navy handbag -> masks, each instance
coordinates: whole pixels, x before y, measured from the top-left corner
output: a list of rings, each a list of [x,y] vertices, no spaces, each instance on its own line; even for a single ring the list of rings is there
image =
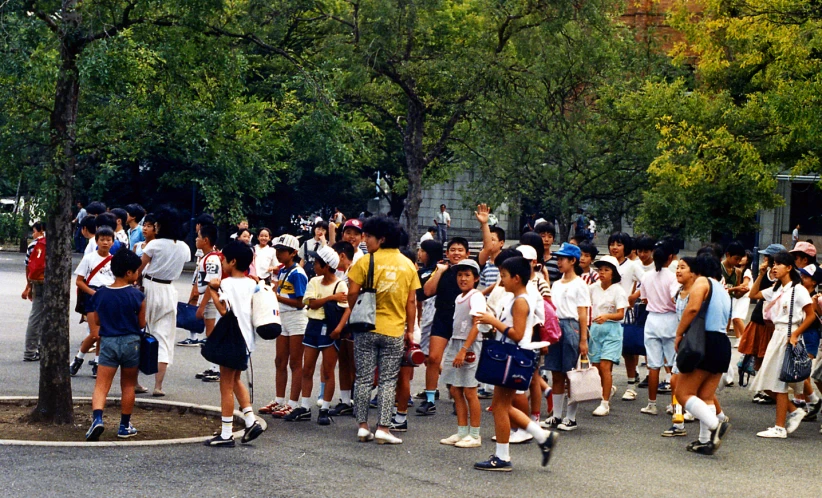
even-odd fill
[[[521,348],[516,344],[506,341],[507,333],[503,332],[504,339],[500,341],[493,339],[488,339],[483,341],[480,357],[475,378],[480,382],[522,391],[528,389],[537,364],[537,352]]]
[[[186,330],[193,333],[203,333],[205,330],[205,325],[204,320],[197,319],[196,316],[197,306],[181,302],[177,302],[177,308],[176,327]]]
[[[637,302],[633,308],[627,309],[625,319],[622,325],[623,329],[623,355],[645,355],[646,353],[644,342],[644,328],[647,315],[646,305]]]
[[[146,332],[141,336],[140,347],[140,354],[139,371],[146,375],[155,375],[158,371],[158,362],[159,344],[156,338],[152,335]]]

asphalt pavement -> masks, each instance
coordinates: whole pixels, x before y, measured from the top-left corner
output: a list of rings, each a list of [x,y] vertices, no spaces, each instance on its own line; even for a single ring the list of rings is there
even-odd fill
[[[579,408],[579,430],[561,435],[548,468],[541,468],[535,444],[510,446],[515,470],[508,474],[478,472],[471,465],[494,452],[492,415],[482,415],[482,449],[458,449],[437,443],[457,430],[451,402],[439,401],[437,415],[428,417],[409,416],[409,432],[399,435],[405,443],[395,446],[357,443],[355,422],[351,417],[337,418],[331,426],[321,427],[314,422],[269,421],[269,430],[250,446],[231,448],[209,448],[197,445],[138,448],[55,448],[0,446],[0,487],[6,496],[185,496],[452,496],[747,496],[771,496],[788,493],[797,497],[818,497],[822,491],[822,436],[819,423],[804,423],[786,440],[762,440],[754,435],[774,423],[774,407],[751,404],[752,393],[737,386],[723,390],[719,398],[726,413],[731,417],[732,428],[717,455],[706,457],[685,452],[685,444],[697,438],[698,424],[687,424],[688,438],[662,438],[659,434],[670,426],[669,415],[647,416],[638,411],[645,405],[647,392],[640,389],[637,401],[626,402],[619,399],[626,386],[624,368],[619,367],[614,375],[620,391],[612,402],[610,417],[592,418],[593,403]],[[0,329],[0,395],[37,395],[39,364],[21,361],[29,303],[19,297],[25,284],[22,254],[0,252],[0,302],[7,304]],[[165,384],[168,400],[219,405],[218,383],[207,384],[193,378],[207,366],[196,348],[178,347]],[[255,409],[269,401],[274,395],[274,344],[260,340],[253,358]],[[95,383],[86,364],[71,384],[75,396],[90,396]],[[86,332],[73,318],[70,350],[75,351]],[[187,273],[175,285],[183,300],[188,295],[191,273]],[[415,392],[423,387],[421,369],[411,388]],[[670,398],[659,395],[661,412]],[[151,388],[153,379],[143,378],[142,383]],[[178,341],[186,337],[185,331],[178,331]],[[140,420],[132,421],[139,430]]]

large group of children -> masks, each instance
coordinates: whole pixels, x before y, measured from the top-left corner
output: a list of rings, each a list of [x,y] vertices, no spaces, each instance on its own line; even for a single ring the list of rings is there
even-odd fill
[[[478,470],[511,471],[509,445],[535,440],[545,466],[559,432],[577,430],[578,403],[569,394],[569,375],[583,360],[595,366],[601,382],[601,400],[591,414],[606,417],[618,388],[613,381],[613,368],[624,360],[628,381],[622,400],[636,400],[639,387],[647,387],[648,399],[640,413],[658,416],[658,394],[672,395],[665,409],[673,423],[661,436],[686,437],[685,421],[699,420],[699,435],[686,449],[701,454],[715,454],[730,426],[716,394],[726,386],[753,376],[754,402],[776,405],[776,424],[756,435],[765,438],[785,438],[804,421],[815,420],[822,404],[813,386],[822,387],[822,365],[818,361],[810,379],[795,384],[779,380],[787,343],[803,342],[811,359],[818,355],[821,308],[816,288],[822,281],[822,268],[816,267],[816,250],[811,242],[798,242],[792,251],[775,244],[760,252],[764,260],[753,276],[753,255],[737,242],[703,247],[696,256],[679,258],[674,242],[614,232],[608,239],[608,255],[600,256],[591,242],[573,240],[552,251],[557,229],[543,219],[512,248],[505,248],[505,230],[489,224],[489,208],[481,204],[475,213],[483,235],[483,249],[472,259],[467,239],[423,240],[417,252],[402,252],[418,267],[418,281],[409,291],[417,309],[412,323],[404,323],[409,337],[397,381],[390,432],[408,432],[408,407],[413,405],[410,384],[419,351],[424,355],[424,390],[417,394],[417,416],[436,415],[439,386],[446,386],[454,404],[458,430],[439,443],[460,448],[481,448],[479,399],[491,399],[496,449],[489,459],[474,464]],[[217,248],[217,228],[209,214],[196,219],[197,264],[189,300],[205,323],[205,337],[194,332],[177,346],[201,346],[229,308],[236,317],[250,355],[256,340],[251,320],[253,295],[270,285],[276,295],[282,334],[276,338],[275,398],[257,412],[286,422],[311,421],[313,404],[319,406],[318,425],[363,409],[352,401],[355,379],[375,378],[375,372],[357,373],[352,334],[346,325],[355,305],[348,297],[349,271],[368,251],[361,219],[315,222],[311,237],[303,243],[288,233],[274,237],[268,228],[257,229],[255,242],[245,223],[222,250]],[[130,419],[135,392],[149,391],[138,383],[139,338],[143,328],[160,337],[160,366],[152,395],[163,396],[162,379],[173,357],[176,296],[172,284],[190,257],[180,248],[178,221],[168,209],[149,214],[136,204],[110,211],[92,202],[80,228],[89,243],[77,271],[78,310],[90,329],[69,369],[76,376],[91,348],[97,347],[92,371],[97,378],[93,401],[93,422],[86,439],[97,440],[103,431],[102,410],[117,367],[122,368],[122,417],[117,437],[128,438],[137,433]],[[520,390],[477,382],[484,340],[494,338],[540,354],[530,385]],[[233,446],[232,423],[236,397],[245,421],[244,444],[262,434],[239,370],[212,364],[196,378],[220,384],[223,429],[205,443],[210,446]],[[677,354],[696,319],[704,321],[705,353],[687,372],[678,368]],[[549,344],[540,339],[539,331],[556,324],[558,338]],[[377,442],[399,445],[401,439],[386,435]],[[638,368],[643,357],[649,374],[641,381]],[[738,365],[730,362],[734,346],[743,356]],[[639,342],[642,353],[625,348],[630,341]],[[314,390],[314,376],[319,362],[320,386]],[[746,327],[751,300],[759,300]],[[367,260],[357,267],[364,275]],[[331,407],[338,389],[340,402]]]

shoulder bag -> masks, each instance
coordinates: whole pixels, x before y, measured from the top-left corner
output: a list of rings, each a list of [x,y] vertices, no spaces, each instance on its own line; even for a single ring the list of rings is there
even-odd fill
[[[245,371],[248,367],[248,349],[237,319],[230,306],[227,311],[216,324],[211,334],[207,337],[206,342],[201,349],[202,356],[208,361],[215,364],[236,370]]]
[[[788,340],[782,366],[779,377],[780,382],[793,383],[801,382],[810,377],[812,366],[812,361],[808,355],[805,345],[804,340],[800,337],[795,346],[790,344],[790,340],[792,328],[794,301],[796,288],[794,283],[791,295],[788,330],[787,332]]]
[[[361,288],[355,304],[351,311],[348,328],[353,332],[366,332],[376,330],[376,290],[374,287],[374,258],[373,254],[369,254],[369,268],[365,284]]]
[[[507,329],[503,333],[503,340],[489,339],[483,340],[481,352],[476,374],[477,381],[498,386],[522,391],[528,389],[537,364],[537,351],[520,348],[517,344],[507,341]]]
[[[574,370],[569,371],[567,375],[569,386],[568,396],[569,402],[573,402],[598,401],[602,399],[602,387],[601,378],[597,368],[591,368],[587,357],[584,363],[580,357]]]
[[[325,316],[325,323],[329,334],[340,324],[345,310],[337,301],[330,301],[323,304],[323,309]],[[340,281],[338,281],[334,287],[332,295],[336,294]],[[345,330],[343,330],[341,337],[345,334]]]
[[[140,347],[139,371],[146,375],[155,375],[159,370],[158,365],[159,343],[155,337],[149,333],[147,326],[146,329],[141,336]]]
[[[680,344],[676,357],[677,368],[683,373],[688,373],[693,372],[705,356],[706,344],[706,324],[707,312],[713,291],[713,283],[709,282],[709,291],[700,308],[700,311],[690,324]]]
[[[195,333],[200,333],[204,332],[205,328],[204,320],[198,319],[196,317],[198,306],[178,301],[177,306],[176,327]]]
[[[623,329],[623,355],[646,355],[644,339],[644,331],[645,321],[647,317],[647,310],[646,305],[637,300],[633,308],[627,308],[625,312],[625,318],[622,325]]]

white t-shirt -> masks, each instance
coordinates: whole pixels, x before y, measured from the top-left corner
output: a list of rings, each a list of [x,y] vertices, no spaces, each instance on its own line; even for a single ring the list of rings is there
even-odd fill
[[[209,283],[215,279],[220,279],[222,276],[222,263],[220,255],[215,252],[200,260],[198,264],[197,281],[198,291],[201,295],[205,293]]]
[[[125,230],[115,231],[115,237],[116,239],[127,247],[129,246],[129,239],[128,235]]]
[[[253,352],[255,348],[255,343],[254,330],[251,319],[252,315],[252,296],[256,291],[257,284],[253,279],[245,277],[241,278],[228,277],[222,280],[220,286],[220,300],[224,302],[228,302],[230,307],[237,319],[249,352]]]
[[[763,290],[762,293],[763,298],[766,302],[765,309],[769,309],[772,302],[775,302],[772,314],[774,324],[782,324],[786,325],[789,323],[791,294],[793,285],[791,284],[785,287],[781,286],[778,290],[774,291],[773,287]],[[805,314],[803,310],[804,306],[812,303],[812,300],[808,292],[802,285],[797,286],[794,298],[793,315],[793,323],[795,327],[803,322],[805,318]]]
[[[278,267],[279,263],[276,257],[276,250],[270,246],[265,246],[261,247],[258,245],[254,245],[254,265],[257,272],[257,276],[261,279],[265,279],[272,274],[267,270],[271,267]]]
[[[191,253],[188,245],[181,241],[176,241],[169,239],[155,239],[148,243],[143,250],[144,254],[151,258],[150,267],[146,269],[146,274],[159,279],[172,281],[178,279],[182,272],[185,263],[191,260]]]
[[[589,286],[591,296],[592,310],[591,314],[593,318],[607,314],[614,314],[620,309],[624,309],[628,307],[628,297],[625,291],[621,286],[612,284],[605,290],[602,289],[601,280]]]
[[[93,269],[97,267],[106,257],[100,255],[95,251],[85,255],[74,272],[75,275],[82,276],[86,279]],[[115,278],[111,269],[111,259],[92,277],[91,281],[85,281],[88,286],[98,287],[112,285],[114,284]]]
[[[310,299],[321,299],[333,295],[336,287],[336,293],[343,292],[348,292],[347,282],[340,279],[338,279],[329,285],[322,285],[323,276],[318,276],[310,279],[306,288],[303,298],[303,302],[306,306],[307,313],[307,318],[321,320],[325,319],[325,313],[322,307],[311,310],[308,306]],[[348,308],[347,302],[337,303],[341,308]]]
[[[799,238],[799,230],[795,228],[792,232],[792,238],[794,243],[798,242]]]
[[[534,296],[530,293],[526,292],[525,294],[519,295],[528,301],[529,308],[529,312],[523,337],[518,343],[519,346],[524,348],[530,345],[532,341],[533,329],[536,323],[534,310],[542,304],[536,301]],[[507,326],[513,327],[512,307],[516,298],[510,293],[506,293],[506,300],[502,305],[500,312],[500,321]],[[503,333],[497,330],[496,337],[497,340],[503,340]]]
[[[465,295],[459,295],[455,300],[455,307],[460,309],[463,305],[468,307],[468,318],[460,321],[462,323],[454,323],[452,339],[466,340],[473,325],[472,318],[486,312],[487,309],[485,296],[474,288]],[[457,316],[455,311],[455,317]]]
[[[87,244],[83,255],[87,255],[93,252],[96,252],[98,247],[97,246],[96,239],[93,237],[89,239],[87,239]]]
[[[355,250],[353,258],[351,265],[355,264],[358,260],[364,256],[364,254],[362,250],[361,250],[359,246],[355,247]]]
[[[420,238],[420,243],[421,243],[428,240],[433,240],[434,238],[431,232],[425,232]]]
[[[552,301],[556,308],[557,317],[560,319],[579,319],[579,314],[578,307],[591,307],[591,295],[587,286],[581,278],[576,277],[569,282],[564,282],[560,279],[553,283],[551,291]]]
[[[655,271],[655,265],[653,261],[650,264],[646,265],[639,260],[637,260],[640,267],[643,271],[645,273],[652,272],[650,271]]]
[[[619,283],[625,291],[627,295],[631,294],[634,288],[634,284],[639,284],[644,273],[640,262],[636,262],[626,258],[618,267],[618,269],[621,279]]]

